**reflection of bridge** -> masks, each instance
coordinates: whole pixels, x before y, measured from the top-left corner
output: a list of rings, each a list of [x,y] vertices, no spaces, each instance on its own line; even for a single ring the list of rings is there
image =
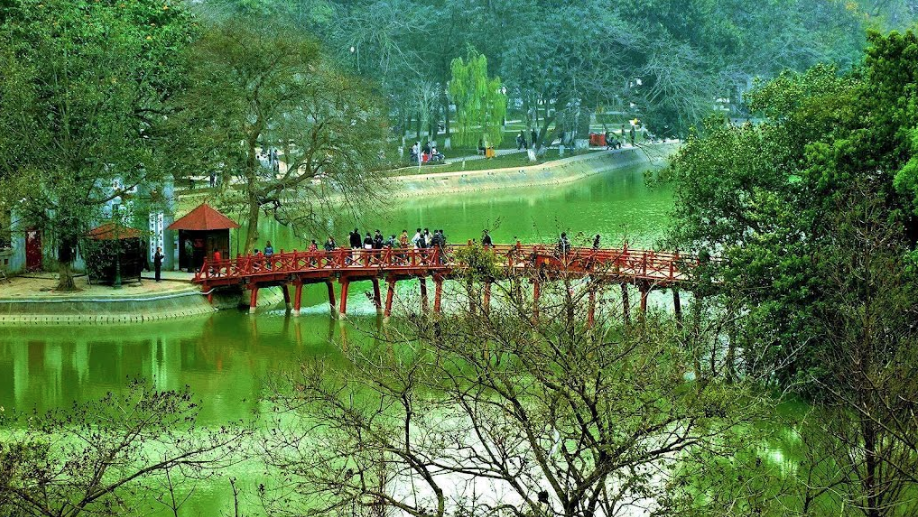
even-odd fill
[[[330,306],[334,312],[335,296],[332,281],[337,279],[341,286],[339,312],[346,315],[348,289],[350,282],[370,280],[373,286],[373,300],[378,310],[383,310],[379,281],[384,278],[388,285],[384,311],[386,316],[390,316],[396,281],[419,278],[422,308],[426,311],[428,303],[426,278],[431,277],[435,285],[434,313],[440,312],[443,280],[461,275],[469,267],[456,257],[460,247],[449,248],[360,250],[339,249],[332,251],[282,252],[269,257],[243,256],[218,262],[207,261],[195,275],[194,282],[202,285],[204,291],[224,286],[239,286],[251,290],[250,310],[255,310],[259,288],[280,285],[289,309],[291,299],[288,287],[292,284],[295,289],[293,304],[294,314],[300,313],[303,285],[322,283],[327,285]],[[629,306],[627,300],[629,284],[637,285],[641,295],[641,311],[646,310],[648,292],[654,288],[672,288],[689,280],[688,272],[699,263],[695,257],[644,250],[571,248],[565,253],[540,245],[493,246],[487,249],[492,252],[495,277],[528,277],[532,280],[534,309],[537,313],[541,281],[559,278],[591,278],[589,315],[591,319],[594,311],[596,286],[604,283],[621,285],[626,314]],[[490,300],[490,280],[485,282],[483,308],[487,310]],[[676,315],[681,312],[678,291],[673,289]]]

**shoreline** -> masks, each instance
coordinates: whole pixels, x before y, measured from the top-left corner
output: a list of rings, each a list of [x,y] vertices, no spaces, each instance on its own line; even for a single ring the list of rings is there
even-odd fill
[[[643,163],[651,163],[655,160],[666,161],[679,147],[680,143],[664,143],[636,148],[626,148],[608,151],[597,151],[534,165],[516,168],[493,169],[395,176],[390,179],[393,187],[391,196],[397,198],[417,197],[435,194],[468,192],[486,190],[496,190],[566,184],[592,176]]]

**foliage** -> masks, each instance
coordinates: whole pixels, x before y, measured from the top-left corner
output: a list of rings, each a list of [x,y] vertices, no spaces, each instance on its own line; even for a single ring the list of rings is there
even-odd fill
[[[229,20],[208,30],[193,48],[194,69],[190,77],[193,85],[180,99],[185,109],[172,122],[177,134],[176,147],[187,166],[221,176],[221,204],[241,212],[248,228],[244,251],[251,252],[258,238],[257,225],[261,213],[271,214],[281,223],[321,228],[326,215],[341,211],[342,206],[332,204],[331,199],[345,199],[345,209],[358,199],[367,199],[369,191],[380,188],[379,173],[384,160],[385,121],[375,95],[358,80],[339,71],[330,60],[323,57],[316,42],[287,27],[258,28],[238,20]],[[280,164],[271,167],[263,157],[272,149],[277,151]],[[230,188],[237,180],[243,188]]]
[[[480,140],[491,146],[499,146],[503,137],[502,123],[506,115],[507,99],[499,77],[489,78],[487,57],[470,49],[466,59],[458,58],[454,59],[451,64],[452,77],[449,86],[450,95],[457,108],[457,122],[458,126],[457,141],[459,145],[470,146],[477,146]]]
[[[817,67],[804,74],[785,74],[751,95],[751,105],[766,118],[760,124],[734,127],[712,119],[703,137],[692,137],[667,172],[677,184],[673,245],[701,250],[724,257],[707,279],[722,286],[718,294],[743,315],[737,330],[743,375],[774,370],[773,385],[808,396],[817,406],[825,436],[820,461],[831,463],[837,471],[811,493],[826,494],[867,516],[909,514],[910,494],[915,488],[915,436],[910,407],[915,403],[917,359],[914,355],[917,281],[911,262],[918,232],[912,183],[912,130],[918,123],[915,108],[918,40],[913,33],[872,34],[865,64],[842,77],[832,67]]]
[[[170,99],[183,87],[182,51],[194,33],[193,20],[181,4],[173,5],[150,1],[120,2],[113,0],[90,2],[21,0],[5,10],[0,35],[0,73],[4,78],[0,96],[0,192],[5,208],[14,210],[23,223],[41,229],[47,241],[56,242],[61,266],[60,289],[72,288],[70,268],[79,236],[98,219],[105,205],[142,185],[156,185],[166,168],[160,149],[162,121],[171,111]]]
[[[213,431],[196,428],[195,423],[198,407],[187,391],[156,391],[143,382],[135,382],[122,395],[109,394],[100,400],[39,415],[10,417],[5,415],[0,421],[9,432],[0,443],[0,510],[5,515],[37,515],[74,516],[86,513],[97,515],[123,515],[127,498],[133,501],[146,490],[146,483],[173,470],[176,478],[193,479],[206,476],[215,469],[225,468],[238,460],[233,456],[246,432],[242,427],[228,426]]]
[[[307,500],[321,512],[370,512],[381,514],[391,507],[415,516],[472,515],[612,515],[647,507],[662,515],[688,505],[685,492],[658,481],[677,472],[682,458],[703,454],[727,459],[739,441],[741,423],[752,422],[760,406],[741,383],[730,384],[723,375],[705,375],[705,381],[687,381],[693,362],[690,350],[708,348],[716,336],[703,325],[686,334],[668,317],[649,315],[631,328],[617,321],[621,308],[614,303],[599,312],[594,327],[588,327],[585,301],[594,284],[565,279],[543,285],[541,314],[533,312],[533,301],[521,288],[524,277],[493,283],[494,301],[489,310],[481,305],[482,293],[474,272],[462,293],[471,303],[436,321],[420,318],[387,333],[390,347],[348,351],[354,370],[343,380],[321,362],[307,365],[276,382],[271,400],[282,417],[275,420],[276,431],[265,436],[268,461],[285,473],[276,490],[265,490],[268,502],[281,508]]]

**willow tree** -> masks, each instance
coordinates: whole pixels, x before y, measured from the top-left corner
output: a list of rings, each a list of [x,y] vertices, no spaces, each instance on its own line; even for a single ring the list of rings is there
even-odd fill
[[[461,146],[476,146],[479,139],[490,145],[498,145],[502,140],[502,122],[506,115],[507,101],[503,86],[499,77],[488,78],[487,67],[487,57],[470,49],[466,59],[456,58],[451,63],[452,78],[449,85],[449,91],[457,111],[456,123],[457,129],[456,135],[457,143]]]

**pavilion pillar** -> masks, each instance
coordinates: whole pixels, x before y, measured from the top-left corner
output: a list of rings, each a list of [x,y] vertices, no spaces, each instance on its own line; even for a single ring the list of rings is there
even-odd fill
[[[428,311],[428,298],[427,289],[426,278],[423,277],[419,278],[420,284],[421,300],[421,304],[422,312],[426,314]]]
[[[341,278],[339,280],[341,287],[339,313],[342,318],[346,316],[347,305],[347,301],[349,285],[349,279],[345,278]]]
[[[390,277],[387,281],[387,290],[385,307],[384,314],[386,318],[390,317],[391,313],[395,290],[396,281],[394,277]]]
[[[294,304],[294,316],[299,316],[302,304],[302,296],[303,286],[302,282],[299,281],[295,283]]]
[[[622,296],[623,314],[624,324],[630,324],[630,305],[628,287],[628,283],[622,283],[621,286]]]
[[[378,278],[372,278],[373,294],[373,300],[377,313],[382,312],[382,308],[380,287]]]
[[[259,287],[256,285],[252,285],[250,292],[250,298],[249,311],[251,315],[256,312],[258,296]]]
[[[334,315],[336,314],[336,304],[334,288],[332,282],[329,280],[327,280],[326,283],[331,314]]]
[[[440,314],[441,310],[442,292],[443,281],[441,277],[435,275],[434,279],[435,287],[434,312],[436,314]]]

